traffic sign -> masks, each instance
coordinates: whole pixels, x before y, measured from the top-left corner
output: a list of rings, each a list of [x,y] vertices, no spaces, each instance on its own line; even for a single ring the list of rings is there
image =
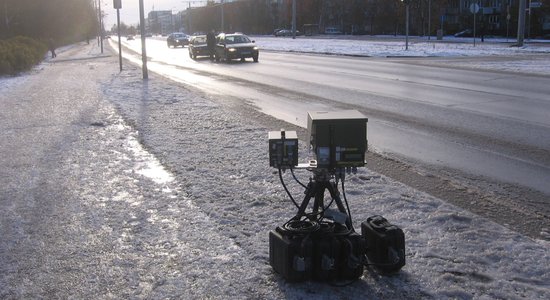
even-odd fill
[[[470,11],[472,14],[476,14],[479,10],[480,8],[478,4],[476,3],[472,3],[470,6]]]

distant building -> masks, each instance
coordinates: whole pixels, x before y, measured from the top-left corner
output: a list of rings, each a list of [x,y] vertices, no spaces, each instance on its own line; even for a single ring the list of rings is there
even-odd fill
[[[296,29],[308,34],[331,32],[340,32],[346,34],[405,34],[405,5],[403,1],[373,0],[296,0]],[[517,32],[519,0],[438,0],[426,1],[410,0],[410,35],[435,35],[437,30],[442,29],[444,35],[449,35],[464,31],[472,31],[474,16],[471,11],[471,5],[480,7],[475,16],[477,35],[514,36]],[[184,28],[186,32],[205,31],[212,29],[252,33],[271,34],[276,29],[292,29],[292,0],[270,0],[236,1],[225,0],[223,5],[220,4],[221,0],[214,0],[207,6],[191,7],[177,15],[177,21],[172,20],[174,29]],[[526,21],[526,37],[535,37],[550,36],[550,0],[527,0]],[[156,24],[156,33],[160,30]]]
[[[516,34],[515,30],[517,23],[518,6],[519,0],[448,0],[444,16],[444,24],[447,30],[451,32],[458,31],[464,29],[471,29],[473,20],[473,15],[471,11],[471,5],[478,4],[479,8],[476,19],[480,30],[487,34],[496,35]],[[527,1],[526,20],[526,30],[533,35],[541,35],[547,32],[550,33],[550,17],[541,8],[543,5],[542,0]]]
[[[174,18],[171,10],[166,10],[164,11],[153,11],[149,12],[148,17],[148,24],[149,32],[153,34],[158,34],[165,35],[170,33],[174,31]]]

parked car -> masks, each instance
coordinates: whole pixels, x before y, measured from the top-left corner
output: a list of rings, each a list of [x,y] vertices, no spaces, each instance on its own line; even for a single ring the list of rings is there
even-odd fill
[[[134,40],[134,36],[132,35],[128,35],[127,38],[128,41],[133,40]]]
[[[464,29],[466,30],[463,30],[454,34],[454,37],[472,37],[473,35],[472,30],[468,29]]]
[[[196,59],[199,56],[210,56],[210,54],[209,50],[207,46],[207,39],[206,35],[197,35],[199,36],[194,36],[190,38],[188,47],[189,55],[192,59]]]
[[[170,34],[167,39],[167,46],[170,47],[176,47],[180,46],[184,47],[184,46],[189,44],[189,38],[186,34],[178,32],[176,32]]]
[[[342,34],[342,31],[336,27],[326,27],[325,30],[325,34],[333,35],[337,35]]]
[[[258,62],[259,52],[259,48],[255,45],[255,41],[250,40],[250,38],[243,34],[229,34],[221,33],[216,37],[216,41],[215,56],[216,61],[225,60],[223,61],[229,62],[233,59],[239,59],[244,62],[246,58],[252,58],[254,62]]]
[[[278,37],[281,36],[291,36],[293,35],[292,30],[283,29],[276,31],[274,35]],[[296,36],[302,35],[301,34],[297,29],[296,31]]]

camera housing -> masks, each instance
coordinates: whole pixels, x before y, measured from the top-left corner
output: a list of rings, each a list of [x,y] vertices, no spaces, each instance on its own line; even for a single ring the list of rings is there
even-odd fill
[[[365,165],[365,154],[368,146],[367,137],[367,126],[368,118],[361,113],[355,110],[346,110],[330,112],[325,111],[313,112],[308,112],[308,120],[307,127],[310,138],[310,143],[315,154],[318,168],[322,168],[333,169],[347,167],[361,167]]]

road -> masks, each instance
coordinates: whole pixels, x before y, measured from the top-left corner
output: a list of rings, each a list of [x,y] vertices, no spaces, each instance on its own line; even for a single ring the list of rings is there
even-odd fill
[[[544,219],[548,219],[548,206],[550,191],[550,90],[547,77],[421,65],[407,58],[395,59],[367,58],[281,53],[261,51],[259,63],[213,63],[206,59],[190,60],[186,48],[168,49],[164,41],[147,39],[147,54],[150,58],[149,69],[175,80],[196,87],[219,97],[235,97],[249,102],[263,112],[302,127],[306,126],[307,110],[357,109],[369,117],[368,132],[370,149],[375,152],[415,166],[416,172],[427,177],[445,177],[466,183],[467,189],[474,185],[486,194],[504,193],[505,197],[526,203]],[[140,41],[132,41],[125,44],[137,52],[140,48]],[[140,57],[123,50],[126,58],[139,63]],[[497,207],[502,199],[493,197]],[[468,206],[469,200],[461,199],[462,204]],[[446,194],[433,193],[445,199]],[[435,185],[427,182],[424,186]]]

